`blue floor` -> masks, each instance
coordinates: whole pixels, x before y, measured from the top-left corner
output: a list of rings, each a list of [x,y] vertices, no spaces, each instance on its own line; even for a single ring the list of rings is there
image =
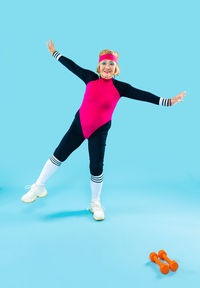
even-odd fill
[[[25,191],[20,187],[1,187],[0,194],[1,207],[0,212],[0,225],[1,229],[0,246],[0,267],[1,275],[0,279],[1,287],[9,288],[42,287],[116,287],[164,287],[187,287],[192,283],[200,283],[200,255],[199,250],[200,236],[199,223],[200,215],[198,191],[193,187],[193,191],[183,192],[181,187],[167,187],[163,188],[156,186],[149,188],[135,189],[131,190],[111,189],[105,186],[103,191],[102,202],[105,209],[106,220],[96,223],[87,209],[89,202],[90,192],[66,187],[56,188],[52,185],[47,186],[49,194],[46,198],[40,199],[31,204],[21,203],[20,199]],[[166,275],[162,275],[158,266],[149,260],[149,253],[153,251],[157,252],[163,248],[168,254],[169,258],[176,260],[179,265],[179,269]]]

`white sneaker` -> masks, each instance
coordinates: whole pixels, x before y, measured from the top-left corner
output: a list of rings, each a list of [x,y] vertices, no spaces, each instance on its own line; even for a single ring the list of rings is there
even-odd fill
[[[48,194],[46,189],[45,186],[41,185],[38,185],[34,183],[33,185],[29,185],[25,186],[25,189],[30,188],[31,188],[27,193],[22,196],[21,201],[25,202],[26,203],[30,203],[36,200],[37,196],[39,198],[47,196],[47,194]]]
[[[105,217],[103,207],[102,209],[100,202],[98,201],[94,201],[96,202],[92,202],[90,203],[90,207],[89,209],[92,214],[93,212],[93,218],[98,221],[99,220],[104,220]]]

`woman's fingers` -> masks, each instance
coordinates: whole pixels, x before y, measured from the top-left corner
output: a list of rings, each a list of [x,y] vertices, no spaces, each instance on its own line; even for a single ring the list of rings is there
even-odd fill
[[[48,50],[50,51],[50,48],[48,43],[47,41]]]
[[[54,45],[51,39],[50,42],[50,46],[48,42],[47,43],[48,48],[51,53],[55,50]]]
[[[51,39],[50,42],[50,46],[48,42],[47,43],[48,47],[52,47],[54,45]]]
[[[51,41],[50,39],[51,47],[54,47],[54,43],[53,45],[52,39]]]
[[[184,91],[174,97],[173,99],[172,97],[173,101],[172,100],[173,104],[173,105],[179,102],[183,102],[182,98],[186,96],[186,91]]]
[[[186,91],[184,91],[182,92],[171,99],[172,105],[174,105],[178,103],[179,102],[183,102],[183,97],[187,96],[186,95]]]
[[[186,96],[186,91],[181,92],[178,96],[180,96],[182,98]]]
[[[180,102],[183,102],[183,100],[175,100],[173,104],[174,105]]]

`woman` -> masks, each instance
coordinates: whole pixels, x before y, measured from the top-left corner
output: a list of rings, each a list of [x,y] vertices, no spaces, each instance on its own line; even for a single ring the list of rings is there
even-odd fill
[[[50,44],[47,42],[48,49],[56,59],[60,62],[72,72],[85,82],[86,89],[82,105],[76,113],[73,121],[69,129],[64,136],[56,149],[50,159],[48,159],[38,179],[33,185],[29,185],[30,190],[21,199],[23,202],[30,203],[34,201],[38,198],[46,196],[47,192],[45,185],[47,180],[59,167],[68,157],[71,153],[81,145],[85,139],[88,139],[88,148],[89,152],[91,180],[90,180],[92,195],[90,206],[90,210],[93,214],[94,220],[103,220],[105,216],[100,202],[100,198],[103,182],[103,165],[106,142],[106,140],[111,124],[112,115],[117,103],[121,97],[127,97],[133,99],[149,102],[159,105],[170,106],[182,101],[182,98],[186,95],[185,91],[170,99],[166,99],[157,96],[151,93],[140,90],[133,87],[129,84],[116,80],[114,75],[119,75],[118,53],[107,49],[100,52],[99,57],[99,62],[97,68],[98,75],[90,70],[84,69],[79,66],[70,59],[63,56],[55,50],[53,42],[50,39]]]

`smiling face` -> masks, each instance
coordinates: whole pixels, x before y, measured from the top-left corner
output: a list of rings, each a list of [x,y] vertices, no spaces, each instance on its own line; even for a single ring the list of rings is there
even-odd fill
[[[104,59],[106,60],[101,61],[100,64],[100,73],[101,77],[106,79],[110,79],[114,76],[115,70],[115,65],[116,67],[115,61]]]

